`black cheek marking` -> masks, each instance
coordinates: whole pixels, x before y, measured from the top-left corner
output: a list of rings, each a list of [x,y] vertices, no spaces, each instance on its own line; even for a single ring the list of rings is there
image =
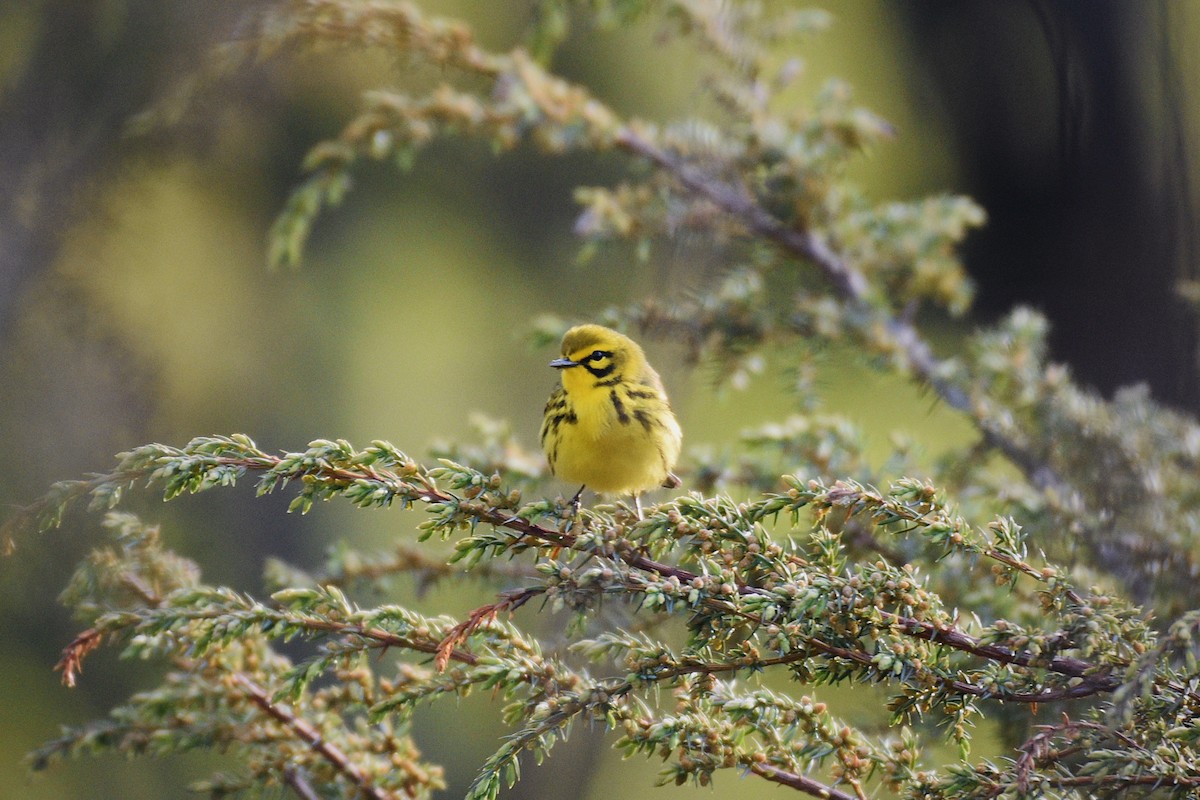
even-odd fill
[[[617,376],[606,380],[598,380],[594,385],[594,387],[610,387],[619,385],[622,381],[621,377]]]
[[[616,390],[615,389],[610,392],[610,398],[617,414],[618,420],[623,424],[629,424],[630,418]]]
[[[615,368],[615,364],[611,363],[604,367],[599,369],[595,368],[589,364],[584,363],[583,366],[592,376],[598,379],[605,378],[613,372]]]

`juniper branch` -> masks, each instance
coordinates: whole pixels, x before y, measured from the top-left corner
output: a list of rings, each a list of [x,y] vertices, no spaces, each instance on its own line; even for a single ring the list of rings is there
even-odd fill
[[[1034,704],[1113,691],[1120,685],[1120,680],[1095,664],[1080,659],[1058,656],[1045,660],[1001,646],[984,644],[977,639],[954,628],[892,613],[881,609],[876,612],[886,624],[910,636],[946,646],[991,661],[1027,668],[1041,668],[1070,677],[1083,679],[1076,687],[1045,693],[1005,695],[1003,699]],[[619,553],[619,557],[631,567],[666,577],[674,577],[682,583],[689,583],[699,576],[695,573],[682,568],[662,563],[635,552]],[[828,655],[865,665],[872,663],[869,654],[835,646],[810,636],[805,642],[812,648]],[[995,692],[960,681],[947,681],[951,687],[961,692],[981,697],[995,696]],[[770,596],[770,591],[752,586],[740,586],[738,592],[744,595]],[[725,611],[730,610],[728,604],[708,597],[704,604]],[[740,614],[749,622],[760,625],[765,621],[752,615]]]
[[[660,146],[641,130],[641,126],[632,123],[622,127],[613,139],[616,145],[650,162],[672,177],[689,192],[707,199],[723,211],[744,224],[754,234],[816,265],[851,309],[864,318],[875,318],[884,313],[870,300],[870,285],[865,276],[844,259],[826,239],[814,230],[786,225],[759,204],[744,186],[721,179]],[[1073,493],[1068,483],[1048,464],[998,430],[985,416],[977,413],[969,394],[941,376],[946,372],[929,344],[911,322],[897,314],[887,314],[883,320],[893,339],[904,353],[915,377],[931,387],[950,407],[966,414],[976,426],[987,443],[1001,452],[1038,489],[1068,495]]]
[[[61,517],[62,506],[88,494],[108,497],[111,486],[127,486],[146,478],[166,481],[168,496],[185,490],[198,491],[223,483],[232,483],[245,472],[264,472],[259,491],[267,491],[295,479],[305,479],[302,497],[311,502],[311,495],[341,493],[362,504],[423,501],[433,509],[453,509],[453,519],[511,530],[538,547],[580,549],[579,535],[549,528],[477,498],[462,499],[438,487],[427,471],[384,443],[377,443],[369,453],[356,453],[345,443],[315,443],[309,452],[271,456],[261,451],[245,436],[196,439],[183,450],[156,445],[123,456],[123,470],[66,485],[24,510],[19,517],[47,525]],[[1120,683],[1103,667],[1085,661],[1058,656],[1046,659],[983,643],[959,630],[882,610],[877,611],[884,624],[901,633],[992,661],[1024,668],[1038,668],[1082,681],[1076,686],[1043,694],[1016,693],[1004,699],[1029,703],[1112,691]],[[700,576],[695,572],[655,560],[632,547],[619,545],[606,554],[634,569],[688,584]],[[871,654],[840,647],[810,636],[803,643],[810,649],[864,665],[871,663]],[[978,686],[937,678],[956,690],[982,697],[997,695]],[[723,613],[740,613],[718,598],[704,598],[704,604]],[[737,591],[742,596],[769,596],[768,590],[743,584]],[[362,630],[356,632],[387,646],[389,633]],[[426,652],[437,653],[437,645],[425,644]],[[748,616],[747,621],[762,625],[766,621]],[[395,643],[411,649],[415,644],[405,641]]]

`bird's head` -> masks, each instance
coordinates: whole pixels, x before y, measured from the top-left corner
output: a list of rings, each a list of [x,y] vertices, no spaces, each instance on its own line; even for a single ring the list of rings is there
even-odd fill
[[[626,380],[639,380],[647,368],[644,352],[636,342],[611,329],[596,324],[587,324],[570,328],[563,337],[561,349],[562,357],[550,362],[550,366],[563,371],[563,385],[570,391],[573,386],[592,386],[599,381],[615,383]]]

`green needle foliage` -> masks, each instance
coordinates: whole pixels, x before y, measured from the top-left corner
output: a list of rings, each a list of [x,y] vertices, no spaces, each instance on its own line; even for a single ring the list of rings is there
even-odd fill
[[[484,689],[499,699],[510,734],[481,766],[468,797],[492,798],[580,723],[599,723],[622,753],[665,759],[662,782],[708,784],[723,770],[821,798],[1195,797],[1200,790],[1200,582],[1200,425],[1131,389],[1108,401],[1076,385],[1063,367],[1046,362],[1046,322],[1025,310],[935,356],[919,323],[925,309],[958,315],[972,294],[954,249],[984,214],[967,198],[873,205],[844,180],[845,166],[891,130],[832,82],[801,108],[780,100],[801,69],[777,54],[827,23],[817,11],[766,16],[758,4],[692,1],[543,3],[525,45],[489,53],[462,24],[428,17],[409,2],[296,0],[255,19],[254,33],[216,54],[195,81],[289,46],[373,47],[437,69],[442,82],[422,95],[375,91],[337,139],[312,149],[306,174],[272,230],[271,262],[296,263],[317,214],[342,197],[360,160],[390,160],[405,168],[428,142],[449,135],[484,139],[500,152],[528,143],[547,153],[616,151],[631,164],[624,183],[578,190],[586,247],[622,240],[647,258],[656,242],[684,230],[711,240],[730,267],[708,290],[669,306],[661,300],[610,313],[615,322],[677,337],[736,381],[754,372],[767,351],[803,376],[808,353],[831,341],[851,345],[878,367],[913,380],[975,427],[976,441],[921,467],[903,446],[881,466],[870,464],[853,421],[821,411],[802,385],[796,415],[748,432],[734,455],[694,453],[683,467],[691,490],[638,516],[622,503],[580,510],[542,493],[540,460],[521,450],[502,424],[482,423],[482,442],[453,445],[439,459],[415,460],[386,442],[315,441],[302,451],[268,454],[243,435],[196,438],[181,449],[152,443],[122,454],[109,473],[61,483],[5,524],[5,540],[56,526],[73,503],[103,512],[111,540],[82,564],[63,597],[87,627],[66,649],[59,669],[74,684],[87,653],[103,644],[164,665],[161,685],[118,704],[107,718],[69,730],[31,755],[39,769],[62,757],[106,751],[153,755],[215,747],[237,755],[243,769],[198,787],[215,795],[282,785],[301,797],[428,797],[443,784],[439,767],[423,760],[408,729],[415,708]],[[205,585],[195,565],[163,548],[155,528],[113,509],[134,488],[173,497],[248,482],[260,493],[291,492],[293,512],[325,500],[422,515],[417,539],[453,542],[448,563],[409,541],[384,558],[339,548],[319,575],[272,562],[263,598]],[[720,113],[663,127],[624,116],[545,68],[550,52],[583,15],[612,25],[647,16],[706,53],[720,77],[706,82]],[[478,577],[502,585],[493,601],[456,620],[356,599],[401,573],[427,583]],[[872,684],[889,697],[889,728],[857,729],[817,696],[837,683]],[[555,649],[516,623],[516,610],[567,611],[573,644]],[[972,756],[972,731],[985,722],[998,730],[1006,750],[992,761]],[[929,762],[934,743],[955,744],[958,761]],[[285,657],[280,643],[311,641],[307,656]]]

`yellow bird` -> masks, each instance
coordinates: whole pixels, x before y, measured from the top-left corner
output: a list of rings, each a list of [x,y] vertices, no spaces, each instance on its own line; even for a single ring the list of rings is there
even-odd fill
[[[551,394],[544,411],[540,439],[553,474],[566,481],[583,484],[572,501],[577,504],[585,486],[604,494],[633,494],[639,518],[641,514],[640,492],[660,486],[675,488],[680,480],[672,473],[681,449],[682,434],[658,374],[648,363],[641,347],[628,337],[601,325],[587,324],[570,328],[562,338],[561,357],[550,362],[550,366],[561,371],[561,385]]]

